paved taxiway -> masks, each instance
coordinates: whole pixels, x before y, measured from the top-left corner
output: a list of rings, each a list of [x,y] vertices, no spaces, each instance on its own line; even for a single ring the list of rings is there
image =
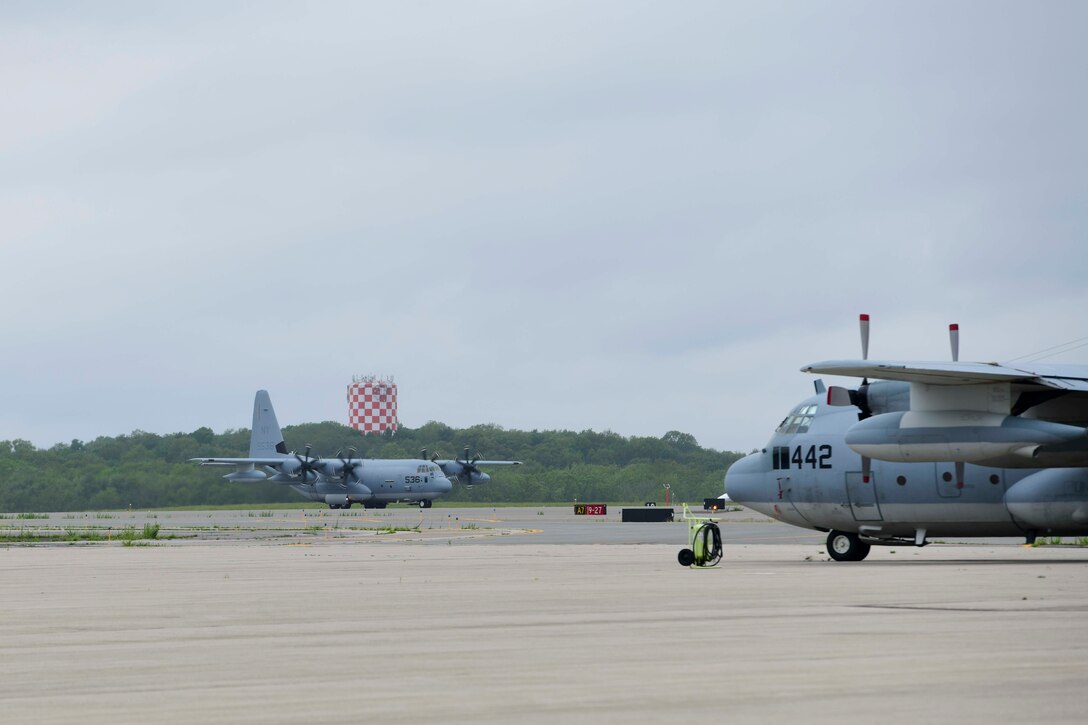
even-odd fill
[[[388,516],[320,517],[320,512],[286,512],[301,522],[278,525],[262,512],[119,513],[112,519],[86,519],[121,529],[150,516],[166,531],[195,536],[142,547],[113,544],[5,546],[0,551],[0,705],[5,722],[346,722],[675,721],[691,718],[738,722],[870,720],[884,722],[1082,722],[1088,699],[1088,548],[1023,547],[1015,543],[877,548],[859,565],[829,562],[819,536],[738,512],[723,528],[728,550],[719,568],[683,569],[674,558],[687,530],[683,524],[623,524],[572,516],[571,509],[430,509],[418,531],[395,531],[402,521],[420,521],[420,511],[390,508]],[[49,519],[0,521],[0,528],[76,526],[82,514],[57,514]],[[790,541],[794,531],[812,541]]]
[[[573,516],[573,506],[553,507],[440,508],[393,507],[383,510],[354,509],[343,511],[324,508],[193,511],[130,511],[95,513],[51,513],[35,519],[9,518],[0,520],[0,535],[21,530],[46,534],[73,531],[91,531],[115,538],[127,528],[142,529],[145,524],[159,525],[162,537],[173,536],[172,542],[236,541],[278,543],[293,537],[304,543],[320,539],[374,539],[440,544],[453,540],[462,543],[517,545],[522,544],[681,544],[687,539],[688,525],[680,520],[681,510],[676,508],[676,521],[669,523],[622,523],[622,507],[610,506],[606,516]],[[736,507],[733,511],[715,513],[727,541],[750,543],[820,543],[826,538],[823,534],[783,525],[759,514]],[[700,509],[695,515],[710,516]]]

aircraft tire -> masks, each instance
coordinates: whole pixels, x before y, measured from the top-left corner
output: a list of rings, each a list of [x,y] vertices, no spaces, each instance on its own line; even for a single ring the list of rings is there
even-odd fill
[[[690,567],[695,561],[695,553],[690,549],[685,548],[679,551],[677,558],[680,565],[686,567]]]
[[[862,542],[856,534],[833,530],[828,534],[827,543],[827,549],[830,556],[837,561],[862,561],[869,553],[871,548],[869,544]]]

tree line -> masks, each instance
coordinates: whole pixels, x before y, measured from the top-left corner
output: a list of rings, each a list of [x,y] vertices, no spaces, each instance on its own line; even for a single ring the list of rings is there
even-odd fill
[[[492,482],[470,488],[458,485],[443,500],[479,503],[519,502],[543,503],[664,501],[664,486],[669,485],[671,500],[695,503],[722,493],[724,470],[744,454],[703,448],[692,435],[672,430],[661,437],[625,437],[609,431],[519,431],[486,424],[458,430],[434,421],[417,428],[400,427],[395,435],[362,435],[350,427],[333,422],[289,426],[283,430],[288,446],[302,453],[311,444],[311,455],[327,457],[353,449],[355,458],[418,458],[422,449],[450,459],[464,455],[464,448],[489,460],[521,460],[524,466],[491,468]],[[66,511],[295,502],[305,501],[287,486],[273,483],[230,483],[220,477],[231,469],[196,466],[189,458],[248,456],[249,429],[230,430],[217,434],[204,426],[194,432],[160,435],[139,431],[116,437],[102,437],[39,449],[26,440],[0,441],[0,512]]]

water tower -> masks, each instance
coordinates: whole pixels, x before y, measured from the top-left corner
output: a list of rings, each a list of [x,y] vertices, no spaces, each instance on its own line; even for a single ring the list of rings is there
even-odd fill
[[[381,434],[387,430],[394,434],[398,426],[397,409],[397,388],[391,376],[355,375],[347,389],[348,413],[348,424],[364,435],[371,433]]]

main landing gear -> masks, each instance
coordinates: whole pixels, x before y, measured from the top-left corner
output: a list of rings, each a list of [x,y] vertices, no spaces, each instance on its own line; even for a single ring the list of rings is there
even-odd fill
[[[349,502],[344,504],[329,504],[329,509],[350,509],[353,503]]]
[[[419,505],[421,509],[430,508],[433,506],[433,502],[430,500],[420,500]]]
[[[827,536],[827,551],[835,561],[861,561],[869,554],[871,547],[868,543],[862,542],[857,534],[833,530]]]

